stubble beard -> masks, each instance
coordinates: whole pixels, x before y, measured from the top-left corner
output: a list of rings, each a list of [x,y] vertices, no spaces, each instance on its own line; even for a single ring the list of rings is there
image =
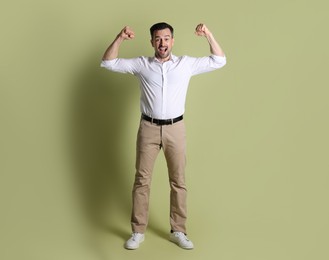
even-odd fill
[[[160,59],[162,60],[166,60],[170,57],[171,53],[171,52],[168,48],[165,52],[157,51],[155,56]]]

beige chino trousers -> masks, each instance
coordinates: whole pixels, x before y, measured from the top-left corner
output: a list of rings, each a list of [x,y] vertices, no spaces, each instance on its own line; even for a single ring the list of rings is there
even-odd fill
[[[186,226],[185,228],[187,210],[186,207],[186,194],[187,192],[185,182],[186,148],[186,136],[184,119],[171,125],[167,125],[159,126],[142,119],[139,128],[137,136],[136,153],[136,171],[132,194],[133,200],[133,204],[131,220],[132,232],[145,233],[148,222],[150,188],[155,161],[161,149],[163,149],[167,164],[168,170],[170,190],[170,225],[172,231],[178,231],[186,233]]]

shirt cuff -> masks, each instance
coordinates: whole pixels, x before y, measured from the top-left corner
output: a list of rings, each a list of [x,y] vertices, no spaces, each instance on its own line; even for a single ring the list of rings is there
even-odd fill
[[[224,62],[222,61],[226,62],[226,56],[224,55],[225,56],[220,56],[212,54],[211,57],[217,62]]]
[[[102,60],[100,66],[106,68],[108,68],[113,67],[111,66],[115,63],[116,59],[111,59],[113,60]]]

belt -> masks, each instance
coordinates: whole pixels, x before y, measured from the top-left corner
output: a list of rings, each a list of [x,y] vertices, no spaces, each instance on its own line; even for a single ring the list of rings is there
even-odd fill
[[[152,124],[161,125],[170,125],[180,121],[183,119],[183,115],[180,116],[176,118],[170,119],[158,119],[152,118],[143,114],[142,115],[142,119],[143,119],[152,123]]]

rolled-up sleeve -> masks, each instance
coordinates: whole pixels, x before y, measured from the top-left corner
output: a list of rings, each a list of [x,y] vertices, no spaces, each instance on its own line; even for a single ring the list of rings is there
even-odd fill
[[[203,73],[212,71],[223,67],[226,63],[226,56],[223,56],[211,55],[209,56],[197,58],[189,58],[191,66],[191,69],[192,75],[197,75]]]
[[[226,65],[226,56],[222,56],[213,55],[209,56],[213,59],[216,64],[218,64],[219,67],[217,68],[220,68]]]
[[[114,62],[115,64],[115,60],[102,60],[100,66],[103,68],[105,68],[109,70],[112,70],[112,66]]]
[[[109,60],[102,60],[100,66],[114,72],[124,73],[128,73],[135,74],[137,71],[139,67],[138,65],[139,63],[139,58],[128,59],[116,58],[117,59]]]

